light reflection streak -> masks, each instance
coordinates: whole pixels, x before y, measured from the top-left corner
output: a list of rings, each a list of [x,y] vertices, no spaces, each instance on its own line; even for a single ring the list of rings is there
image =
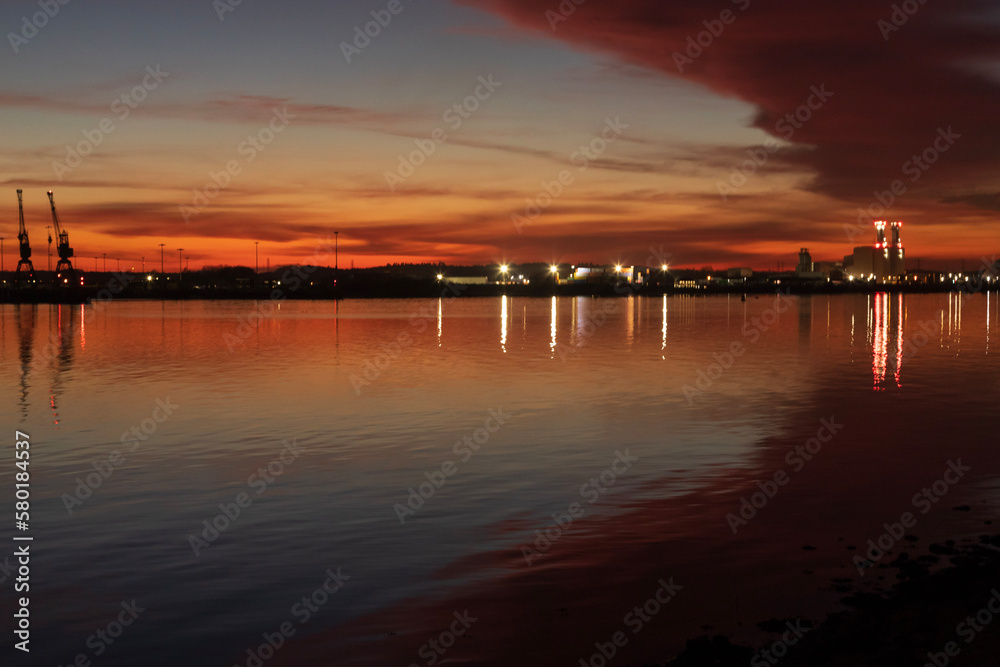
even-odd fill
[[[551,310],[550,333],[551,337],[550,344],[550,358],[554,358],[557,344],[557,315],[558,311],[557,304],[557,297],[553,296],[551,299]]]
[[[636,305],[634,296],[631,295],[627,297],[627,313],[626,311],[627,321],[626,342],[629,347],[634,343],[635,331],[635,307]]]
[[[881,386],[885,378],[888,362],[889,320],[889,295],[885,293],[876,293],[874,301],[874,315],[873,362],[874,386],[875,391],[884,390]]]
[[[896,325],[896,350],[894,378],[896,383],[897,388],[901,387],[900,376],[904,343],[903,338],[903,320],[904,300],[903,293],[898,294],[898,313]]]
[[[667,296],[663,294],[662,301],[662,336],[661,355],[661,359],[665,360],[665,352],[667,341],[668,325],[668,321],[667,317],[668,313],[667,306]]]
[[[874,312],[871,295],[867,295],[866,298],[867,323],[866,344],[871,345],[873,342],[873,314]]]
[[[500,342],[503,353],[506,353],[507,330],[508,320],[508,296],[502,296],[501,321],[501,338]]]

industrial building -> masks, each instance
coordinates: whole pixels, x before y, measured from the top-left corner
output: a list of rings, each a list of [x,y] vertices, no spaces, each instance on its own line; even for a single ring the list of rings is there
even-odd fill
[[[879,282],[895,282],[906,275],[905,252],[901,242],[900,231],[903,223],[899,221],[888,222],[881,220],[874,222],[876,236],[875,245],[855,247],[852,254],[844,257],[845,269],[851,278],[857,280],[873,280]],[[891,242],[886,241],[886,225],[891,229]]]

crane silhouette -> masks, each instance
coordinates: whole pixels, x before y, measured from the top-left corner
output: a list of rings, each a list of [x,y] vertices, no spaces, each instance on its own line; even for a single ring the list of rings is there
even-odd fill
[[[33,275],[34,268],[30,258],[32,254],[28,234],[25,227],[23,211],[23,205],[22,190],[18,189],[17,193],[19,209],[19,231],[18,235],[20,254],[20,259],[17,266],[16,272],[16,276],[18,280],[25,278],[30,279]]]
[[[56,268],[57,278],[61,279],[63,284],[68,284],[75,275],[75,271],[70,260],[73,256],[73,249],[69,246],[68,233],[60,227],[59,221],[54,200],[53,192],[51,190],[47,192],[50,201],[54,228],[58,241],[58,252],[59,260]]]

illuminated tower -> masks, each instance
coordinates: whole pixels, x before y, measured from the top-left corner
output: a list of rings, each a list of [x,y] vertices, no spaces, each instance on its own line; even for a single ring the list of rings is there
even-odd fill
[[[889,255],[889,274],[894,277],[904,277],[906,272],[905,263],[905,252],[902,245],[900,237],[900,231],[903,223],[900,220],[891,222],[892,241],[891,245],[888,249]]]
[[[874,222],[876,233],[876,241],[874,247],[872,258],[872,273],[877,281],[884,281],[890,274],[890,270],[889,251],[885,231],[887,222],[883,220],[878,220]]]

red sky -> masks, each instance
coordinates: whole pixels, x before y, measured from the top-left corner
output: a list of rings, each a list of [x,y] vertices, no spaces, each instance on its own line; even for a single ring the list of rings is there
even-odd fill
[[[395,260],[470,263],[545,261],[644,263],[652,254],[671,254],[679,267],[793,264],[799,247],[808,246],[817,260],[838,259],[869,239],[870,214],[907,221],[904,240],[910,259],[991,257],[997,246],[1000,81],[997,3],[968,0],[920,4],[912,15],[893,14],[893,3],[847,0],[832,5],[760,0],[664,3],[647,0],[571,3],[494,0],[408,4],[367,42],[355,36],[386,7],[385,2],[320,3],[261,0],[219,17],[209,2],[173,8],[64,6],[35,36],[6,44],[0,118],[7,130],[0,179],[8,189],[5,264],[16,263],[16,188],[23,188],[35,259],[45,261],[48,189],[55,189],[61,219],[86,270],[96,256],[123,257],[123,269],[157,257],[164,242],[175,264],[179,246],[192,265],[253,262],[254,241],[260,241],[261,263],[304,262],[334,230],[339,231],[341,264],[373,265]],[[0,23],[16,34],[33,3],[0,4]],[[895,184],[898,194],[883,213],[876,197]],[[67,162],[71,147],[90,154]],[[214,193],[211,174],[225,186]]]

